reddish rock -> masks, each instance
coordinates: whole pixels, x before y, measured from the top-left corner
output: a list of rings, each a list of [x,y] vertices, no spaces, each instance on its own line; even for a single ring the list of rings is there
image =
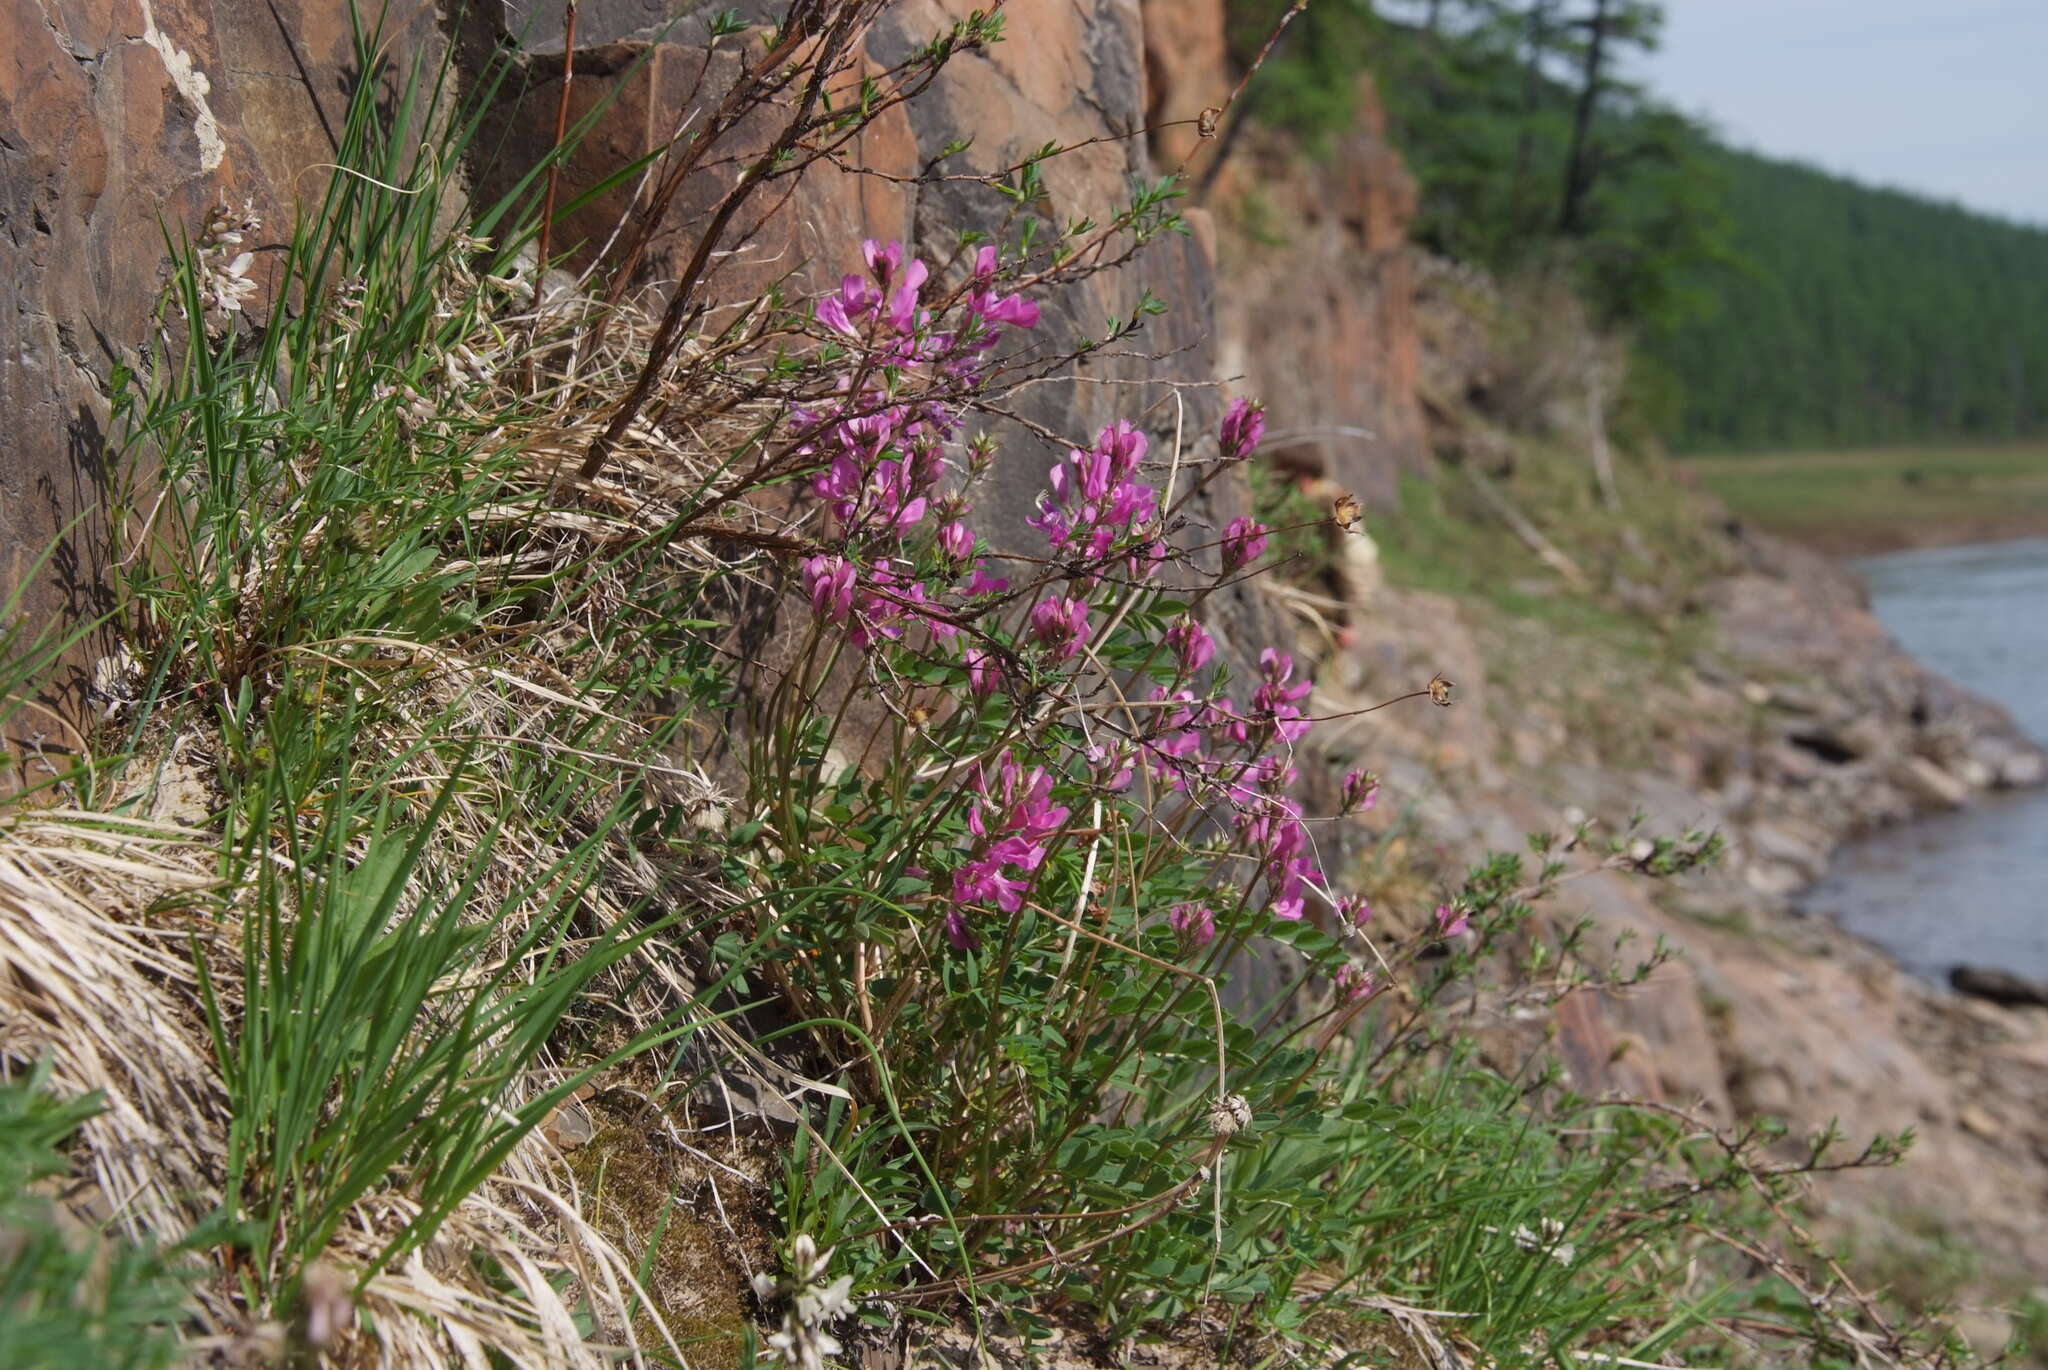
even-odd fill
[[[1208,200],[1227,228],[1223,258],[1226,286],[1218,307],[1225,375],[1243,374],[1242,388],[1267,400],[1271,426],[1266,453],[1284,467],[1329,478],[1371,505],[1386,506],[1396,499],[1400,474],[1426,469],[1427,449],[1418,382],[1420,356],[1414,309],[1413,260],[1405,232],[1416,207],[1416,188],[1398,154],[1386,141],[1382,114],[1369,80],[1360,81],[1358,124],[1319,157],[1308,159],[1277,134],[1255,132],[1245,136]]]
[[[1144,108],[1154,162],[1169,173],[1188,165],[1202,142],[1199,125],[1204,111],[1221,107],[1229,96],[1232,82],[1226,68],[1225,20],[1223,0],[1143,0],[1144,44],[1146,92]]]
[[[211,204],[252,199],[266,222],[266,237],[282,236],[297,197],[319,192],[332,151],[325,131],[340,115],[351,58],[346,9],[322,0],[118,0],[8,0],[0,10],[0,413],[10,440],[0,460],[0,594],[25,585],[23,607],[31,620],[54,624],[106,611],[104,525],[97,516],[113,480],[107,448],[111,373],[143,341],[166,274],[165,236],[193,232]],[[403,35],[404,50],[432,52],[436,33],[428,16]],[[51,560],[32,578],[31,567],[47,552]]]

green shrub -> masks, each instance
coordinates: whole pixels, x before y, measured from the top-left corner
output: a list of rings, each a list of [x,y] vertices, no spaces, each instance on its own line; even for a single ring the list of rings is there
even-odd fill
[[[48,1093],[46,1065],[20,1081],[0,1084],[0,1362],[16,1370],[144,1370],[171,1365],[180,1355],[176,1335],[188,1280],[159,1253],[111,1234],[60,1221],[50,1182],[72,1171],[62,1148],[99,1109],[93,1098],[61,1103]]]

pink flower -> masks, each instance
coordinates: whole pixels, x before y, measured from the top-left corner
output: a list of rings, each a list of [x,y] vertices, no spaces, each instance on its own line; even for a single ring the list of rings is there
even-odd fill
[[[1369,812],[1375,807],[1380,789],[1378,777],[1372,773],[1352,770],[1345,775],[1342,782],[1342,814]]]
[[[1460,904],[1440,904],[1434,912],[1438,924],[1440,935],[1446,938],[1456,937],[1468,930],[1470,913]]]
[[[1104,427],[1091,450],[1070,449],[1066,461],[1054,467],[1049,476],[1050,493],[1040,495],[1038,512],[1025,522],[1045,534],[1052,551],[1101,560],[1134,537],[1143,538],[1144,546],[1130,549],[1134,574],[1145,574],[1164,552],[1145,531],[1157,511],[1157,491],[1131,478],[1146,450],[1146,439],[1132,424],[1121,422]]]
[[[1189,674],[1199,670],[1212,658],[1214,650],[1213,640],[1203,627],[1191,618],[1183,616],[1165,633],[1165,642],[1177,659],[1183,672]]]
[[[978,939],[973,935],[963,911],[957,905],[945,914],[942,926],[951,944],[957,949],[963,951],[973,950],[978,944]]]
[[[1105,427],[1099,432],[1094,450],[1110,459],[1116,478],[1121,479],[1131,474],[1145,455],[1148,443],[1142,432],[1129,422],[1120,420]]]
[[[1228,526],[1221,544],[1225,574],[1231,574],[1257,561],[1265,552],[1269,529],[1264,525],[1248,517],[1235,518]]]
[[[1277,764],[1277,758],[1265,758],[1250,769],[1257,788],[1245,788],[1241,779],[1231,785],[1231,798],[1238,807],[1236,823],[1267,884],[1268,912],[1281,920],[1298,921],[1304,916],[1311,882],[1319,882],[1323,876],[1310,851],[1309,836],[1298,804],[1280,792],[1294,779],[1294,769]]]
[[[1228,728],[1232,739],[1242,744],[1251,741],[1255,734],[1264,737],[1277,736],[1289,743],[1297,741],[1309,731],[1312,725],[1299,706],[1314,688],[1309,680],[1290,684],[1293,668],[1292,656],[1267,648],[1260,655],[1262,683],[1254,693],[1250,706],[1250,718],[1233,721]]]
[[[966,863],[954,872],[952,897],[956,906],[969,903],[993,904],[1004,912],[1015,913],[1021,909],[1028,882],[1003,873],[1001,862],[991,856]],[[972,946],[971,940],[964,945],[955,931],[956,924],[963,934],[966,924],[957,907],[948,915],[947,930],[957,946]]]
[[[1133,548],[1126,560],[1126,569],[1133,580],[1149,579],[1170,560],[1170,551],[1164,540],[1154,539],[1149,543]]]
[[[970,598],[1001,593],[1009,588],[1008,578],[994,576],[988,573],[985,562],[976,562],[973,576],[964,593]]]
[[[1369,902],[1364,896],[1353,895],[1340,898],[1336,904],[1336,912],[1341,922],[1354,929],[1363,929],[1371,919],[1372,911]]]
[[[1284,921],[1300,921],[1305,917],[1306,905],[1305,896],[1298,886],[1275,896],[1268,904],[1268,910],[1275,917]]]
[[[996,764],[997,792],[991,795],[985,768],[977,768],[969,783],[979,797],[971,802],[967,826],[975,836],[985,838],[994,833],[1012,832],[1035,843],[1051,836],[1065,823],[1070,810],[1050,803],[1052,778],[1041,766],[1026,771],[1005,751]],[[1027,863],[1034,868],[1037,863],[1035,858]]]
[[[937,607],[920,583],[897,574],[881,563],[870,568],[865,578],[857,576],[854,565],[843,557],[820,555],[805,560],[800,567],[814,612],[829,623],[848,624],[848,641],[863,651],[880,639],[898,640],[903,636],[906,615],[929,630],[935,638],[951,638],[960,630],[937,613]]]
[[[906,407],[896,406],[842,420],[827,420],[807,415],[805,450],[838,447],[812,485],[813,492],[829,502],[834,516],[848,531],[901,538],[925,517],[930,505],[928,494],[944,467],[935,441],[915,431],[925,426]]]
[[[1037,513],[1025,517],[1026,524],[1040,531],[1046,538],[1051,549],[1056,552],[1063,551],[1073,538],[1073,526],[1066,513],[1040,495]],[[1060,488],[1060,468],[1055,468],[1053,475],[1055,492]]]
[[[1339,1000],[1350,1003],[1356,1003],[1372,997],[1375,987],[1375,979],[1370,970],[1348,963],[1341,967],[1333,978],[1333,987]]]
[[[829,328],[849,338],[858,338],[860,331],[856,321],[866,316],[879,301],[880,296],[859,276],[850,274],[843,277],[838,291],[819,300],[815,310],[817,318]]]
[[[850,338],[858,337],[858,329],[851,319],[841,299],[835,296],[828,296],[819,300],[815,312],[819,321],[834,331]]]
[[[951,640],[961,630],[943,612],[941,608],[928,594],[923,583],[912,581],[903,585],[900,592],[907,603],[901,607],[926,629],[935,640]]]
[[[1021,329],[1034,329],[1040,320],[1040,306],[1018,294],[1005,296],[987,297],[978,307],[977,312],[990,321]]]
[[[992,289],[999,264],[997,249],[985,244],[977,251],[971,289],[964,300],[969,317],[1022,329],[1035,328],[1040,318],[1039,306],[1018,294],[998,295]],[[992,344],[996,339],[991,335],[971,345],[980,348]]]
[[[970,693],[977,702],[984,702],[993,695],[999,684],[999,665],[993,654],[978,647],[969,647],[964,656]]]
[[[1135,773],[1132,755],[1127,747],[1110,748],[1099,744],[1092,744],[1085,749],[1084,754],[1089,763],[1096,782],[1112,792],[1120,792],[1129,786]]]
[[[928,269],[922,261],[913,258],[908,267],[903,270],[903,285],[891,295],[889,322],[898,334],[910,334],[921,320],[918,305],[921,289],[929,274]]]
[[[1142,744],[1153,773],[1167,780],[1175,790],[1187,790],[1190,773],[1198,773],[1207,765],[1203,753],[1205,737],[1204,725],[1212,706],[1190,690],[1168,691],[1163,687],[1156,687],[1152,697],[1155,702],[1176,704],[1180,707],[1159,710],[1157,724]]]
[[[857,508],[861,523],[875,525],[898,536],[905,534],[923,518],[929,501],[917,492],[918,486],[910,464],[893,460],[883,460],[876,463],[861,492],[863,498]]]
[[[1070,597],[1054,597],[1034,605],[1030,615],[1030,629],[1036,640],[1053,651],[1056,658],[1063,661],[1078,655],[1089,637],[1088,607],[1085,601]]]
[[[937,534],[937,542],[942,553],[953,560],[964,563],[973,554],[975,543],[974,533],[963,523],[956,519],[941,526]]]
[[[1035,328],[1040,318],[1039,306],[1018,294],[997,295],[993,289],[1000,263],[999,251],[995,246],[985,244],[977,249],[969,291],[965,299],[967,313],[988,322],[1023,329]],[[992,335],[970,345],[985,348],[995,341]]]
[[[969,804],[968,829],[977,840],[975,856],[954,871],[950,896],[955,908],[948,916],[947,931],[958,947],[966,927],[958,905],[991,904],[1009,914],[1020,910],[1031,885],[1030,874],[1038,869],[1047,855],[1047,844],[1065,824],[1071,810],[1051,802],[1052,778],[1042,767],[1026,772],[1006,751],[996,764],[993,787],[986,765],[977,769],[968,783],[977,796]]]
[[[1266,426],[1263,404],[1240,397],[1232,403],[1221,425],[1220,439],[1223,457],[1227,460],[1238,461],[1250,457],[1262,441]]]
[[[1207,947],[1216,937],[1215,915],[1210,908],[1183,902],[1170,910],[1167,917],[1168,925],[1181,941],[1184,951],[1198,950]]]
[[[1044,769],[1035,767],[1027,773],[1006,757],[1003,772],[1005,796],[1013,801],[1008,826],[1034,841],[1050,838],[1066,823],[1070,810],[1051,803],[1052,778]]]
[[[892,241],[885,245],[874,239],[869,239],[862,242],[862,254],[869,271],[885,289],[901,267],[903,247],[899,241]]]
[[[855,574],[853,566],[842,557],[819,555],[802,562],[802,573],[814,612],[829,622],[837,623],[844,622],[850,614],[854,598]]]

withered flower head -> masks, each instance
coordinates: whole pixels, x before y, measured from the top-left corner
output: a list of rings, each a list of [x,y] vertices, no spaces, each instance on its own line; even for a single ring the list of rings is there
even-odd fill
[[[1452,702],[1451,693],[1454,687],[1453,683],[1438,673],[1431,678],[1426,687],[1433,703],[1442,707],[1448,707]]]
[[[1249,1127],[1252,1120],[1252,1112],[1248,1102],[1242,1095],[1228,1094],[1217,1098],[1210,1106],[1208,1120],[1212,1135],[1219,1138],[1228,1138]]]

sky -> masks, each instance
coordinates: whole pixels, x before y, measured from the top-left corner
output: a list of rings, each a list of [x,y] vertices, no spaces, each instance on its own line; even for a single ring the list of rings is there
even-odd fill
[[[1705,117],[1737,146],[1808,162],[1863,181],[1906,189],[2048,227],[2048,0],[1667,0],[1661,51],[1633,63],[1634,75],[1683,111]]]

